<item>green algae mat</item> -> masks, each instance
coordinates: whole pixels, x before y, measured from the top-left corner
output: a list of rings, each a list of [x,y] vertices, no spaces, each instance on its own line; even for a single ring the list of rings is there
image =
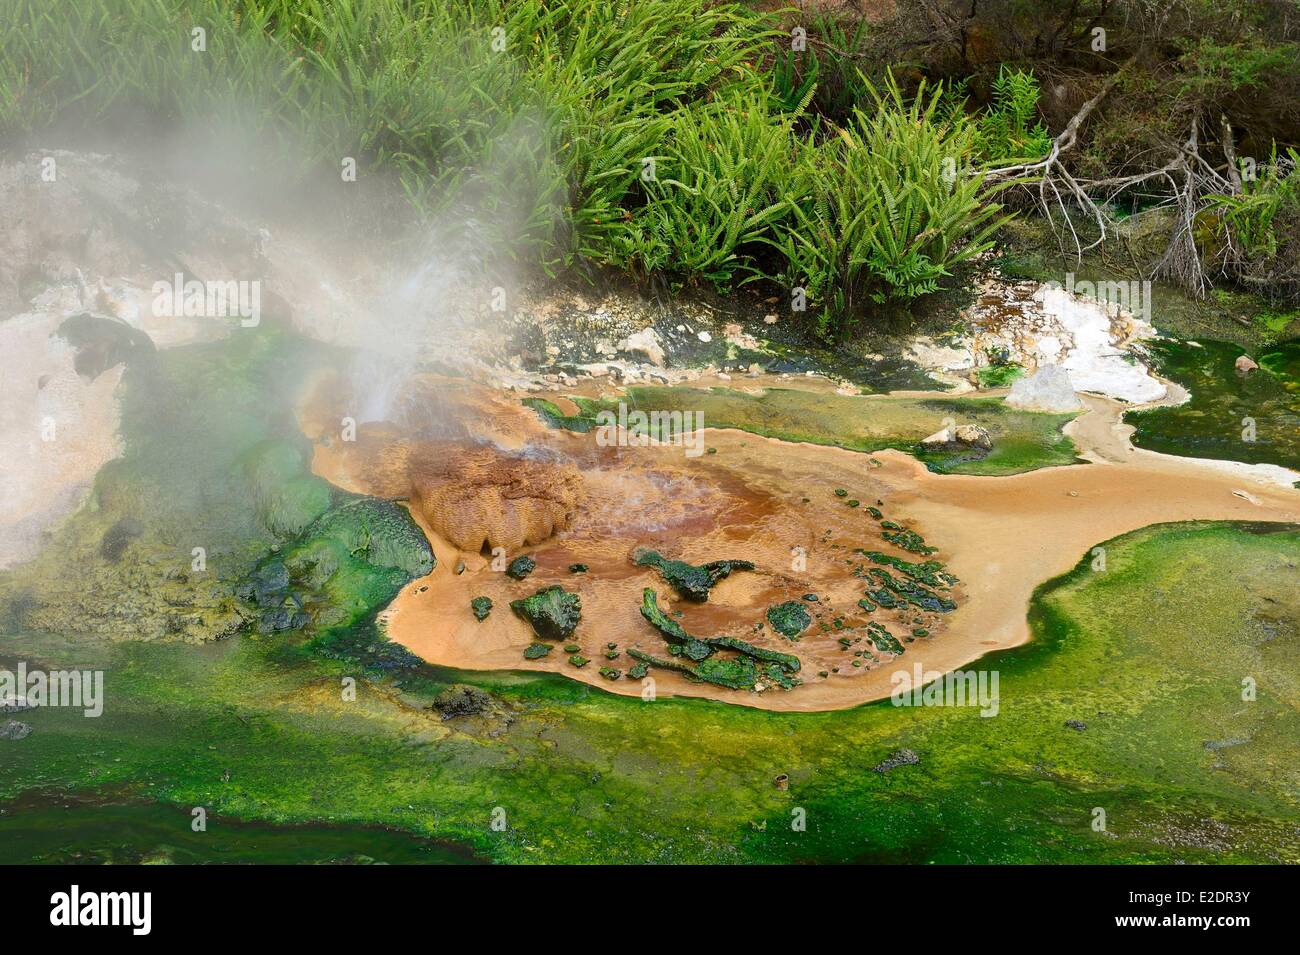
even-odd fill
[[[388,846],[361,827],[380,825],[478,857],[506,861],[909,861],[916,862],[1299,861],[1300,600],[1282,572],[1300,556],[1300,530],[1209,524],[1149,528],[1107,544],[1107,571],[1097,574],[1088,563],[1041,589],[1033,611],[1036,642],[977,663],[1001,673],[999,715],[984,719],[975,708],[901,708],[886,702],[830,714],[775,714],[701,701],[642,701],[613,696],[555,677],[452,674],[420,667],[386,679],[371,671],[354,705],[338,703],[339,663],[305,657],[288,663],[271,640],[238,638],[205,650],[178,644],[117,644],[103,652],[112,704],[97,722],[60,709],[36,713],[33,736],[10,747],[0,771],[0,796],[106,792],[124,801],[151,800],[176,829],[113,830],[116,811],[103,814],[104,835],[116,831],[115,857],[148,857],[180,844],[187,858],[204,856],[203,841],[188,837],[189,806],[206,806],[214,828],[233,818],[271,826],[332,825],[320,857],[409,858],[411,846]],[[451,680],[470,680],[499,699],[509,718],[447,731],[409,716]],[[81,809],[77,831],[38,830],[23,814],[0,814],[0,850],[4,862],[56,856],[95,825],[90,810]],[[270,861],[281,843],[255,829],[238,834]],[[920,756],[917,764],[872,771],[904,747]],[[5,646],[41,649],[40,638],[10,636]],[[214,838],[208,858],[221,859],[225,843]],[[1098,808],[1105,812],[1105,831],[1092,829]],[[790,775],[788,791],[772,785],[781,772]],[[1243,702],[1246,679],[1253,681],[1254,700]]]

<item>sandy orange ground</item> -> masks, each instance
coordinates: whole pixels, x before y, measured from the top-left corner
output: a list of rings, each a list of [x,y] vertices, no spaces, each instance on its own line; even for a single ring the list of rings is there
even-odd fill
[[[889,696],[892,674],[901,669],[945,672],[1029,639],[1026,612],[1035,586],[1070,569],[1097,543],[1150,524],[1196,518],[1300,522],[1300,491],[1259,481],[1218,463],[1171,457],[1130,448],[1117,403],[1095,398],[1068,430],[1085,457],[1098,462],[1001,477],[938,476],[901,451],[867,454],[813,445],[788,443],[734,430],[707,430],[706,444],[717,452],[688,460],[680,447],[598,448],[593,436],[549,430],[516,399],[458,383],[456,416],[462,426],[509,448],[543,447],[580,466],[586,491],[570,528],[538,546],[525,548],[539,566],[523,583],[491,569],[487,556],[459,552],[423,525],[439,561],[433,573],[408,585],[380,617],[390,637],[432,663],[466,669],[551,670],[623,695],[642,695],[642,682],[604,679],[597,671],[604,664],[627,671],[629,645],[665,657],[666,643],[638,612],[643,587],[652,587],[690,633],[708,636],[729,634],[801,657],[803,685],[793,690],[734,691],[692,681],[674,672],[651,668],[657,694],[695,696],[783,711],[821,711],[848,707]],[[870,617],[855,607],[867,584],[850,573],[866,559],[851,553],[857,547],[922,560],[885,543],[865,507],[879,500],[886,517],[920,532],[961,582],[952,594],[960,605],[951,615],[921,614],[930,635],[906,645],[904,656],[857,669],[836,641],[840,632],[819,630],[837,616],[856,628],[875,618],[900,637],[910,632],[913,615],[879,609]],[[522,651],[535,638],[507,604],[555,582],[581,594],[584,616],[573,639],[591,661],[581,670],[570,665],[560,646],[538,661],[523,660]],[[356,443],[318,442],[312,470],[348,490],[399,497],[403,476],[381,466],[391,454],[392,430],[362,425]],[[722,558],[748,558],[760,569],[721,580],[706,605],[681,601],[654,571],[634,566],[628,557],[640,545],[695,563]],[[794,644],[757,625],[769,605],[812,592],[822,599],[808,609],[823,616]],[[319,389],[300,417],[305,433],[317,440],[335,420],[331,387]],[[482,624],[472,617],[468,601],[479,594],[491,597],[496,608]],[[832,492],[843,487],[864,506],[852,509]],[[806,549],[806,569],[793,569],[794,547]],[[569,574],[569,563],[589,564],[587,574]],[[603,656],[610,641],[621,651],[613,662]]]

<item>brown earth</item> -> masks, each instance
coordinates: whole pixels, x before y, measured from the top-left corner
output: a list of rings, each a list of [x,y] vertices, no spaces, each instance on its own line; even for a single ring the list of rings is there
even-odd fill
[[[1026,612],[1035,586],[1070,569],[1098,543],[1149,524],[1196,519],[1300,521],[1300,491],[1262,481],[1233,467],[1129,449],[1119,418],[1121,404],[1090,397],[1087,410],[1069,429],[1083,456],[1099,463],[1046,469],[1008,477],[938,476],[901,451],[870,454],[769,439],[734,430],[708,430],[706,443],[717,452],[689,459],[679,447],[599,447],[594,436],[547,429],[512,396],[426,378],[423,388],[454,387],[475,412],[459,421],[469,435],[495,435],[493,454],[546,456],[581,473],[580,493],[569,526],[527,550],[538,566],[524,582],[510,579],[477,550],[461,549],[436,530],[418,506],[412,510],[434,547],[440,565],[431,575],[409,584],[381,617],[389,636],[431,662],[463,669],[546,669],[625,695],[642,695],[644,683],[602,678],[599,667],[629,668],[628,646],[664,657],[667,645],[639,613],[642,588],[651,587],[688,632],[703,636],[730,635],[801,657],[804,684],[792,690],[732,691],[652,668],[656,694],[705,697],[775,710],[827,711],[888,697],[896,671],[946,671],[1030,639]],[[950,615],[878,610],[869,616],[855,606],[867,583],[853,572],[873,564],[852,551],[858,547],[921,560],[886,543],[865,507],[878,501],[885,517],[920,532],[961,582],[951,593],[960,606]],[[418,438],[402,442],[388,425],[362,425],[357,442],[318,441],[312,469],[342,488],[396,498],[416,498],[391,462],[425,453]],[[559,646],[539,661],[521,658],[533,635],[507,604],[553,583],[581,594],[584,615],[573,640],[591,662],[578,670]],[[719,582],[704,605],[681,601],[653,570],[632,565],[630,554],[639,545],[694,563],[738,557],[758,565]],[[858,657],[838,644],[840,635],[860,636],[869,619],[883,623],[901,640],[917,625],[930,633],[906,644],[901,659]],[[762,625],[767,607],[808,593],[820,599],[805,604],[815,621],[796,643]],[[303,430],[319,440],[322,422],[336,420],[323,387],[304,405]],[[485,622],[477,623],[468,606],[474,596],[490,596],[496,608]],[[571,563],[588,564],[588,573],[570,574]],[[617,659],[605,660],[609,643],[616,644]]]

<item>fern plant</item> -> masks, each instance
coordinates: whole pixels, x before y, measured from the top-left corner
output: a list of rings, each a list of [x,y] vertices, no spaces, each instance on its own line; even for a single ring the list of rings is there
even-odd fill
[[[1288,148],[1284,157],[1279,158],[1275,146],[1270,160],[1257,178],[1243,183],[1241,192],[1236,194],[1213,194],[1209,196],[1209,209],[1221,223],[1229,238],[1235,242],[1242,256],[1276,256],[1280,241],[1274,226],[1279,214],[1285,210],[1300,210],[1300,156],[1294,147]]]
[[[798,180],[792,177],[798,146],[791,129],[812,96],[810,90],[790,113],[781,113],[765,90],[719,98],[701,109],[678,112],[655,179],[643,183],[651,201],[633,214],[635,255],[648,273],[655,265],[692,280],[708,280],[719,292],[763,277],[751,254],[788,214],[797,198]]]
[[[992,104],[977,120],[976,151],[987,162],[998,163],[1039,158],[1047,153],[1051,145],[1051,136],[1041,122],[1036,122],[1040,86],[1032,73],[1003,66],[992,85]]]
[[[992,247],[991,235],[1010,217],[1001,217],[980,172],[971,168],[976,130],[962,118],[946,123],[939,118],[942,87],[927,90],[924,83],[914,99],[906,99],[891,75],[883,91],[869,87],[875,106],[869,113],[856,108],[851,122],[805,152],[799,189],[807,198],[795,202],[776,242],[787,260],[786,283],[805,288],[818,313],[818,328],[825,337],[842,337],[869,306],[897,306],[938,290],[953,268]]]

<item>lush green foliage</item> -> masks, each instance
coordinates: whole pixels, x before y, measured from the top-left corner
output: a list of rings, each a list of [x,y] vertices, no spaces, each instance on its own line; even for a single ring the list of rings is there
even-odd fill
[[[878,304],[906,301],[936,290],[954,267],[991,247],[991,236],[1000,224],[997,206],[988,201],[982,174],[973,170],[975,129],[960,116],[945,121],[938,115],[942,89],[922,90],[908,101],[892,81],[882,93],[871,87],[876,107],[869,112],[855,108],[852,121],[813,150],[799,173],[807,177],[807,200],[797,203],[778,240],[787,264],[787,283],[805,289],[818,310],[820,331],[831,333],[844,331],[843,323],[870,302]]]
[[[1240,243],[1242,251],[1248,255],[1275,256],[1281,241],[1277,228],[1281,216],[1300,210],[1300,176],[1295,174],[1300,162],[1300,155],[1291,147],[1280,160],[1275,151],[1270,162],[1261,169],[1259,175],[1242,183],[1242,192],[1235,194],[1219,194],[1211,197],[1213,204],[1212,209],[1218,212],[1231,238]]]
[[[976,148],[980,156],[987,161],[1032,160],[1046,155],[1051,145],[1051,137],[1042,123],[1037,121],[1040,90],[1038,82],[1032,73],[1017,69],[1008,70],[1004,65],[992,85],[993,102],[991,108],[978,117]]]
[[[1244,179],[1240,192],[1210,195],[1208,209],[1201,217],[1201,245],[1218,259],[1219,266],[1224,273],[1276,299],[1294,298],[1300,294],[1300,171],[1300,153],[1292,146],[1280,157],[1275,147],[1270,161],[1261,167],[1254,178]]]
[[[982,248],[995,216],[978,176],[964,176],[975,132],[964,123],[935,122],[933,92],[911,103],[891,83],[881,95],[855,70],[851,83],[837,62],[837,109],[847,110],[844,124],[803,115],[817,92],[806,76],[793,91],[763,68],[788,39],[767,16],[739,4],[686,0],[614,5],[601,0],[470,0],[464,4],[404,0],[196,0],[180,10],[165,0],[94,0],[55,7],[37,0],[0,0],[0,130],[13,135],[67,117],[107,123],[124,111],[143,111],[153,124],[208,128],[229,140],[272,145],[268,153],[291,157],[289,175],[337,169],[342,157],[356,157],[362,174],[391,173],[422,213],[471,228],[479,245],[554,270],[586,261],[680,282],[707,281],[722,291],[763,277],[805,287],[824,333],[847,329],[873,305],[908,302],[937,288],[953,267]],[[195,51],[193,29],[203,29],[204,51]]]

